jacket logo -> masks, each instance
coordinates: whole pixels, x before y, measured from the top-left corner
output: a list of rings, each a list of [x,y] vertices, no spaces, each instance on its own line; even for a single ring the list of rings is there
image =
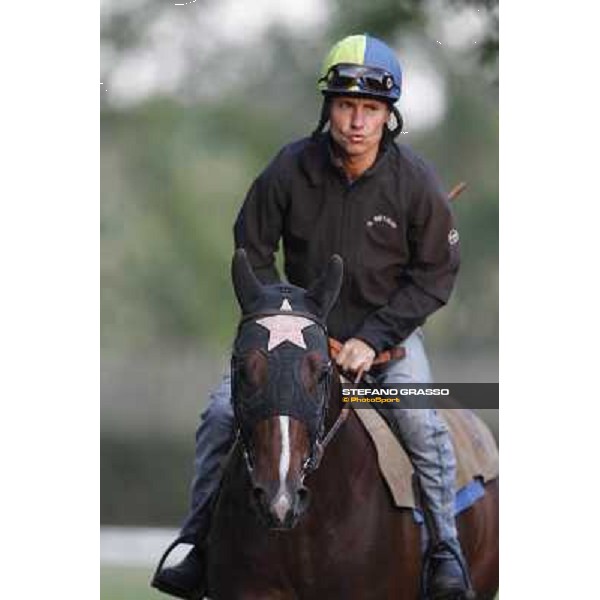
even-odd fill
[[[393,228],[393,229],[397,229],[397,224],[392,218],[385,215],[375,215],[370,219],[366,222],[366,226],[371,227],[375,224],[380,223],[385,224]]]
[[[448,235],[448,241],[451,246],[456,244],[459,240],[459,234],[457,230],[455,229],[451,229]]]

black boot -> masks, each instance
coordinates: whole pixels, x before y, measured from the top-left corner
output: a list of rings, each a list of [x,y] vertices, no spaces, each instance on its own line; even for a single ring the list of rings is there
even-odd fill
[[[203,552],[195,545],[180,563],[172,567],[163,568],[163,564],[170,551],[180,542],[178,540],[168,548],[161,560],[151,582],[151,586],[169,595],[189,600],[203,600],[206,590],[206,562]]]
[[[453,548],[447,542],[442,542],[431,548],[425,564],[426,591],[424,595],[427,600],[471,600],[475,597],[464,560],[460,551]]]

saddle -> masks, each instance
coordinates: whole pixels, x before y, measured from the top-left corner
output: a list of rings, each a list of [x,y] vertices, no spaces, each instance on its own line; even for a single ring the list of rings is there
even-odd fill
[[[480,418],[469,409],[452,409],[438,409],[438,413],[444,420],[448,427],[456,455],[457,467],[456,471],[457,513],[469,507],[484,494],[483,485],[499,476],[499,457],[496,443],[490,431]],[[395,507],[419,510],[418,501],[413,488],[413,468],[408,456],[382,416],[375,410],[363,410],[354,411],[360,421],[373,441],[377,454],[380,471],[391,493]]]
[[[480,418],[468,409],[451,408],[437,410],[448,426],[455,453],[457,463],[456,476],[456,514],[469,507],[484,495],[483,484],[497,478],[499,474],[499,459],[497,445],[490,431]],[[354,410],[355,414],[363,425],[374,444],[381,473],[391,493],[395,507],[414,509],[417,520],[421,520],[417,497],[414,490],[413,481],[414,469],[405,451],[385,420],[376,410]],[[395,347],[380,354],[373,360],[373,365],[381,365],[390,361],[404,358],[406,353],[404,347]],[[338,354],[343,344],[337,340],[329,338],[330,354],[334,357]]]

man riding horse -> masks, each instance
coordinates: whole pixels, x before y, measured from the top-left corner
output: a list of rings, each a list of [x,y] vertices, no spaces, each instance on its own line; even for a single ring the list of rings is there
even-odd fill
[[[448,302],[459,266],[459,238],[447,197],[431,168],[409,148],[394,143],[403,126],[395,104],[401,96],[402,70],[394,52],[380,40],[368,35],[352,35],[338,42],[326,57],[318,84],[324,98],[319,123],[311,136],[284,147],[252,185],[234,226],[236,248],[243,247],[261,283],[279,282],[274,255],[282,238],[287,279],[294,285],[307,288],[333,253],[344,258],[344,279],[339,298],[327,318],[328,334],[344,343],[336,359],[341,370],[358,375],[370,371],[377,383],[430,383],[432,378],[420,328],[428,316]],[[397,434],[414,467],[432,551],[428,598],[461,597],[467,588],[461,565],[463,560],[454,517],[455,456],[448,432],[435,410],[398,408],[388,411]],[[198,427],[191,508],[177,541],[191,543],[194,547],[179,565],[161,569],[152,580],[152,586],[180,598],[201,598],[204,590],[205,541],[210,525],[210,507],[221,477],[223,460],[235,439],[230,377],[228,373],[214,392]],[[371,368],[377,353],[402,345],[407,357]]]

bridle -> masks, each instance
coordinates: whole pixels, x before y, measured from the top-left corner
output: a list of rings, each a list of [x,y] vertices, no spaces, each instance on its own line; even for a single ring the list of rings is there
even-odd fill
[[[323,408],[316,430],[316,436],[311,442],[310,456],[305,460],[301,468],[300,478],[301,482],[306,475],[318,468],[324,454],[326,446],[330,443],[347,417],[349,409],[345,407],[341,410],[336,420],[328,432],[325,432],[325,424],[329,407],[329,397],[334,376],[338,376],[330,352],[323,382],[320,386],[319,403]],[[304,311],[290,310],[267,309],[244,315],[238,325],[238,334],[243,326],[249,322],[255,322],[259,319],[272,316],[288,316],[305,318],[319,327],[327,340],[329,340],[327,327],[325,323],[313,314]],[[231,398],[238,426],[238,438],[250,478],[254,482],[254,463],[249,442],[244,434],[241,426],[242,422],[238,413],[236,398]],[[234,352],[231,358],[234,362],[236,357]],[[327,348],[331,348],[329,342]]]

